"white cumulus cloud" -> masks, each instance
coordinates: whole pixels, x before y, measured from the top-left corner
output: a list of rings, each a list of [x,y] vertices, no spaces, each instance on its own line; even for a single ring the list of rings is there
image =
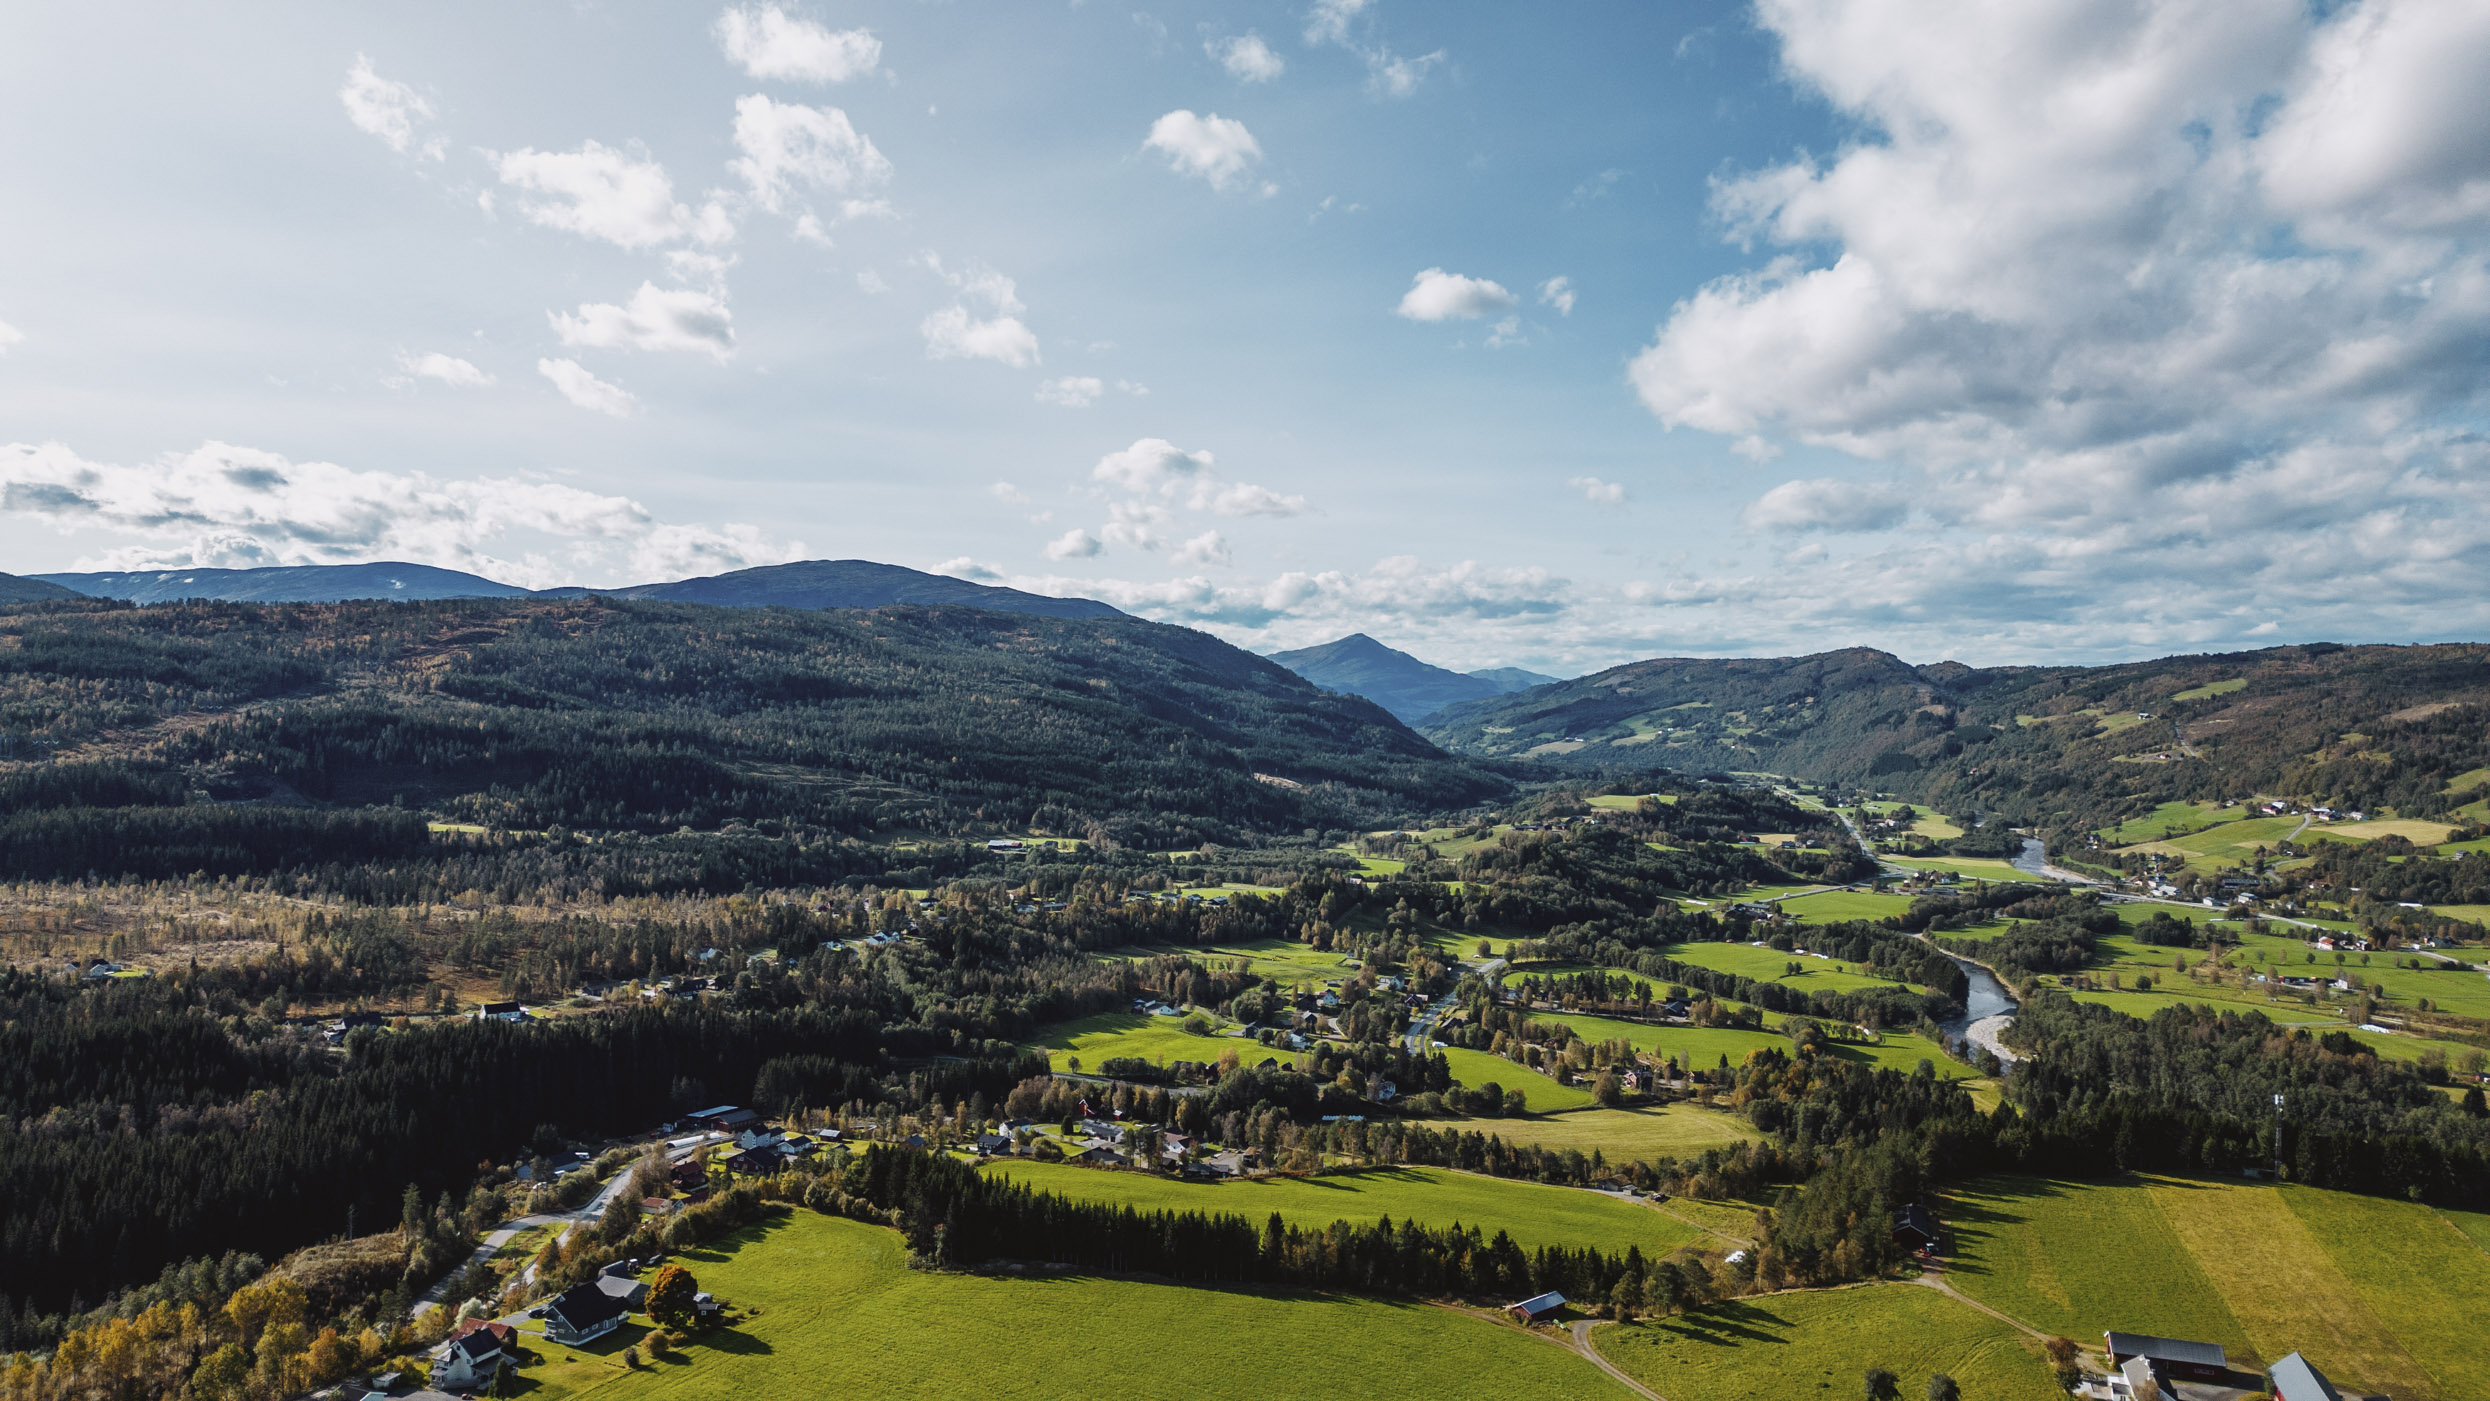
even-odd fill
[[[1106,386],[1100,378],[1085,376],[1065,376],[1042,382],[1034,396],[1039,402],[1074,408],[1085,408],[1094,403],[1104,392]]]
[[[801,543],[774,541],[749,525],[710,526],[663,522],[633,499],[518,478],[438,479],[425,474],[354,470],[334,463],[291,460],[267,451],[212,441],[196,449],[130,465],[88,462],[60,443],[0,446],[0,509],[67,530],[105,533],[121,542],[80,567],[112,569],[263,566],[401,560],[466,570],[522,586],[646,580],[788,561],[802,556]],[[539,552],[498,552],[494,546],[514,533],[555,542]]]
[[[1577,294],[1568,276],[1560,275],[1547,279],[1538,285],[1537,296],[1540,304],[1552,307],[1561,315],[1569,316],[1576,304]]]
[[[626,304],[582,303],[577,314],[549,313],[549,319],[564,345],[594,348],[651,351],[681,350],[707,354],[723,362],[735,352],[731,312],[722,299],[708,291],[691,288],[665,289],[645,281]]]
[[[1568,486],[1581,492],[1587,500],[1595,504],[1614,505],[1622,504],[1626,498],[1626,489],[1621,483],[1607,482],[1596,476],[1576,476],[1568,479]]]
[[[5,354],[10,346],[25,340],[24,333],[17,328],[5,322],[0,322],[0,354]]]
[[[932,572],[979,582],[993,583],[1004,577],[996,568],[983,564],[968,556],[958,556],[936,565]]]
[[[1140,438],[1128,447],[1102,456],[1091,472],[1092,480],[1135,493],[1172,490],[1177,484],[1192,481],[1211,471],[1216,461],[1209,451],[1185,451],[1164,438]]]
[[[534,197],[520,201],[521,212],[533,222],[635,250],[687,239],[715,244],[733,236],[730,220],[714,201],[697,212],[675,200],[671,181],[661,164],[627,150],[608,147],[590,139],[576,152],[548,152],[526,149],[491,156],[497,176],[503,183]]]
[[[1043,550],[1047,558],[1057,560],[1095,557],[1101,553],[1104,545],[1085,529],[1075,528],[1047,544]]]
[[[1256,484],[1236,483],[1212,492],[1197,492],[1193,505],[1225,517],[1287,517],[1304,513],[1308,500],[1302,495],[1285,495]]]
[[[353,125],[403,155],[414,142],[417,126],[435,115],[430,103],[409,85],[378,76],[368,56],[358,54],[338,95]],[[437,138],[427,142],[421,152],[436,161],[445,155],[445,145]]]
[[[401,354],[398,358],[399,367],[407,373],[459,388],[489,387],[495,382],[494,377],[466,360],[437,351],[421,355]]]
[[[1440,322],[1452,319],[1475,319],[1506,314],[1518,306],[1518,299],[1504,287],[1492,281],[1451,273],[1434,266],[1414,275],[1413,284],[1396,308],[1397,315],[1420,322]]]
[[[713,36],[726,56],[753,78],[833,84],[874,72],[880,64],[882,44],[871,32],[862,29],[832,30],[818,22],[790,15],[776,4],[738,6],[722,12],[713,27]]]
[[[639,400],[620,387],[600,379],[576,361],[565,358],[547,358],[538,360],[537,370],[572,403],[581,408],[617,417],[628,417],[638,412]]]
[[[1267,82],[1277,78],[1285,71],[1285,62],[1258,34],[1250,33],[1205,44],[1205,51],[1223,66],[1231,76],[1245,82]]]
[[[926,253],[915,261],[956,289],[958,301],[929,315],[919,326],[930,359],[974,358],[991,359],[1019,369],[1040,363],[1039,338],[1016,314],[1026,309],[1018,297],[1013,279],[976,262],[960,268],[948,268],[937,255]],[[970,304],[981,304],[987,313],[980,316]]]
[[[1199,115],[1185,108],[1166,113],[1153,123],[1143,147],[1159,152],[1177,173],[1202,178],[1222,192],[1238,184],[1263,157],[1260,146],[1242,122],[1212,114]]]
[[[737,99],[734,138],[739,154],[730,167],[749,186],[755,204],[774,213],[785,210],[791,194],[806,190],[839,200],[850,215],[877,210],[877,192],[889,182],[893,167],[869,139],[857,132],[843,110],[776,102],[762,94]]]
[[[1185,540],[1171,556],[1177,564],[1199,567],[1225,567],[1233,564],[1233,553],[1229,544],[1217,530],[1212,530]]]

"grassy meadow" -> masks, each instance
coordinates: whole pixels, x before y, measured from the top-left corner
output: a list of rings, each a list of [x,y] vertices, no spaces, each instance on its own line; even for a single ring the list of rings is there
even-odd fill
[[[1479,1118],[1424,1121],[1424,1127],[1440,1131],[1455,1130],[1496,1136],[1511,1144],[1575,1150],[1588,1154],[1597,1149],[1613,1162],[1694,1157],[1706,1150],[1763,1138],[1743,1118],[1687,1102],[1658,1108],[1592,1108],[1519,1118]]]
[[[2341,1384],[2386,1391],[2403,1401],[2458,1401],[2490,1394],[2490,1351],[2480,1347],[2477,1312],[2490,1293],[2490,1259],[2481,1222],[2415,1204],[2293,1186],[2222,1180],[2132,1177],[2093,1182],[1991,1176],[1950,1192],[1945,1212],[1954,1254],[1947,1277],[1962,1292],[2038,1328],[2090,1343],[2111,1328],[2222,1343],[2238,1359],[2269,1363],[2297,1348]]]
[[[1527,1250],[1545,1245],[1586,1246],[1620,1254],[1633,1245],[1654,1259],[1687,1245],[1708,1243],[1705,1231],[1646,1205],[1591,1191],[1426,1167],[1398,1167],[1304,1178],[1279,1177],[1211,1183],[1062,1164],[1001,1162],[986,1169],[1038,1189],[1077,1200],[1128,1204],[1141,1211],[1168,1210],[1239,1214],[1258,1224],[1276,1212],[1296,1227],[1321,1228],[1341,1219],[1367,1225],[1384,1216],[1437,1227],[1474,1226],[1490,1239],[1501,1229]]]
[[[1031,1043],[1048,1050],[1051,1070],[1072,1070],[1071,1061],[1077,1058],[1081,1069],[1092,1072],[1109,1058],[1136,1057],[1154,1064],[1177,1061],[1214,1062],[1225,1049],[1234,1049],[1250,1062],[1271,1053],[1252,1041],[1228,1035],[1195,1036],[1184,1030],[1182,1017],[1156,1017],[1130,1012],[1108,1012],[1061,1023],[1043,1029]]]
[[[555,1401],[577,1395],[671,1401],[821,1394],[868,1396],[937,1395],[1039,1401],[1070,1395],[1184,1395],[1192,1401],[1247,1401],[1306,1394],[1310,1379],[1322,1378],[1322,1390],[1384,1401],[1435,1401],[1443,1396],[1489,1394],[1518,1401],[1609,1401],[1625,1392],[1585,1360],[1509,1326],[1422,1304],[1331,1295],[1214,1290],[1083,1277],[997,1278],[920,1272],[907,1268],[903,1241],[895,1230],[801,1212],[681,1257],[703,1286],[751,1316],[691,1346],[684,1361],[648,1364],[635,1374],[619,1367],[620,1342],[585,1362],[560,1361],[529,1372],[532,1396]]]
[[[1446,1057],[1454,1079],[1473,1090],[1493,1082],[1506,1092],[1522,1091],[1528,1112],[1537,1113],[1583,1107],[1593,1103],[1593,1096],[1587,1088],[1559,1084],[1547,1075],[1488,1052],[1450,1047],[1439,1052]]]
[[[1945,1372],[1975,1401],[2052,1401],[2063,1397],[2037,1344],[2006,1324],[1933,1289],[1905,1283],[1883,1283],[1852,1288],[1777,1294],[1730,1301],[1696,1314],[1595,1329],[1593,1343],[1610,1362],[1664,1396],[1702,1401],[1789,1401],[1812,1397],[1846,1401],[1859,1395],[1864,1369],[1880,1365],[1897,1375],[1904,1398],[1923,1397],[1931,1374]]]

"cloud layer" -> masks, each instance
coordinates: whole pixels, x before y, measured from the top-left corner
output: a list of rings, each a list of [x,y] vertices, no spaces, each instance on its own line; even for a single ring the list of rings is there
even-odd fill
[[[424,474],[352,470],[332,463],[293,461],[266,451],[213,442],[136,466],[90,462],[58,443],[0,445],[0,509],[70,531],[107,530],[129,541],[81,563],[81,568],[238,567],[400,560],[466,570],[522,586],[546,586],[589,577],[618,582],[664,579],[800,558],[801,543],[773,541],[748,525],[690,526],[662,523],[636,501],[555,483],[507,478],[440,480]],[[523,536],[541,547],[503,553],[494,546]]]

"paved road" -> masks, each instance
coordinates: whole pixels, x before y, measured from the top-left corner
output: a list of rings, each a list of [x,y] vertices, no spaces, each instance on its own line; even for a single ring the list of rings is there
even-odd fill
[[[1431,1053],[1433,1028],[1456,1006],[1456,992],[1447,992],[1432,1003],[1413,1020],[1405,1036],[1406,1047],[1412,1055],[1425,1055]],[[1464,972],[1474,974],[1491,982],[1507,963],[1502,957],[1461,964]]]
[[[443,1303],[443,1292],[466,1268],[488,1260],[517,1235],[539,1226],[561,1224],[560,1238],[566,1239],[581,1228],[599,1222],[628,1183],[637,1165],[636,1160],[609,1178],[590,1201],[574,1211],[530,1214],[515,1219],[488,1233],[467,1259],[426,1290],[410,1308],[410,1317],[420,1317]],[[679,1163],[709,1144],[725,1141],[723,1135],[708,1134],[689,1141],[677,1140],[668,1144],[668,1162]],[[522,1273],[522,1282],[533,1279],[534,1265],[532,1260]]]

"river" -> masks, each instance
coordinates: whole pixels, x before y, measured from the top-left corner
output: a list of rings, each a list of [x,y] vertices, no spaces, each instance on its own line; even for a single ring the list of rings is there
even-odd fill
[[[2039,879],[2078,885],[2099,885],[2099,881],[2075,872],[2052,866],[2048,863],[2046,844],[2037,838],[2025,837],[2022,851],[2010,859],[2010,864],[2019,871]]]
[[[1940,1024],[1949,1039],[1968,1039],[1996,1055],[2001,1062],[2011,1066],[2018,1058],[2000,1039],[2001,1032],[2011,1020],[2019,1005],[2001,980],[1982,965],[1957,957],[1953,959],[1969,978],[1964,1016]]]

